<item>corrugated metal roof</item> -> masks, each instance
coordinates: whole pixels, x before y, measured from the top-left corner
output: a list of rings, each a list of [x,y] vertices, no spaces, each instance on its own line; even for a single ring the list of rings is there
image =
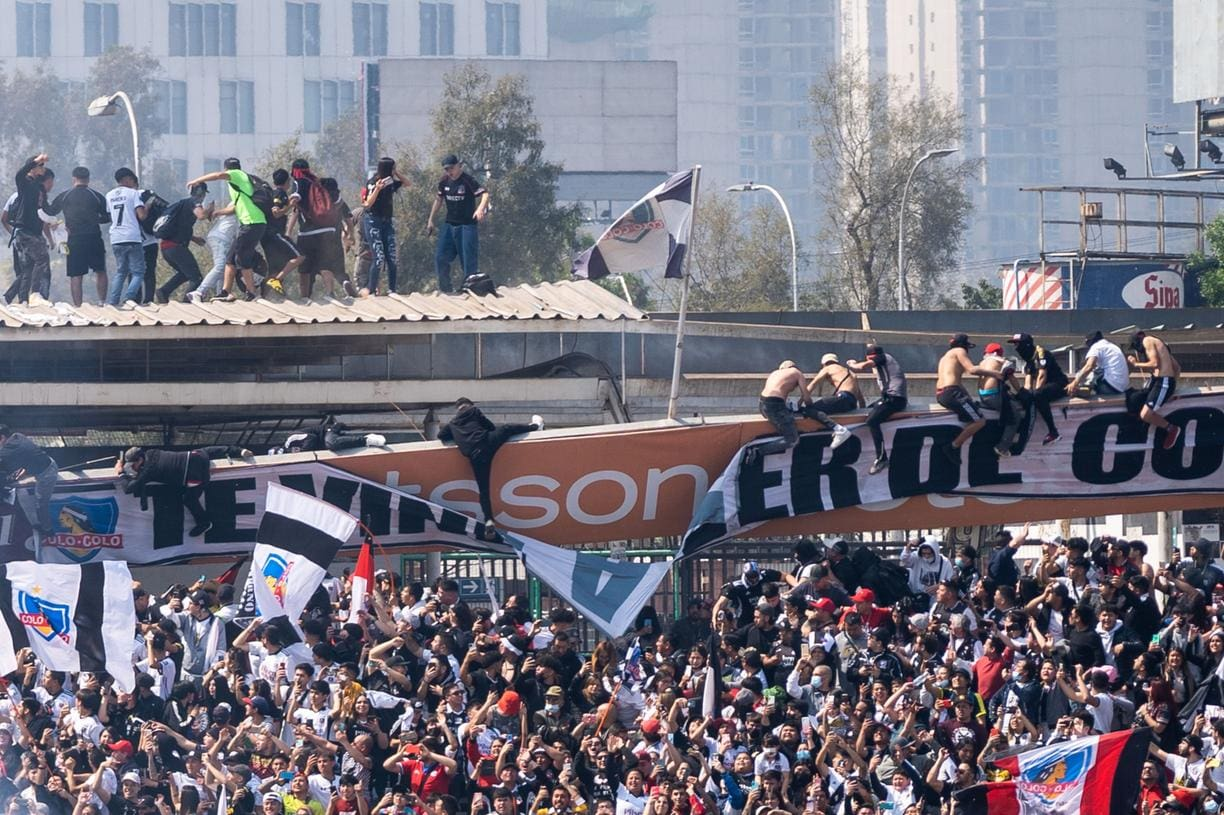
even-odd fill
[[[120,307],[55,303],[39,300],[28,305],[0,305],[0,320],[7,329],[22,329],[55,326],[99,327],[130,326],[258,325],[486,320],[646,320],[646,315],[621,298],[592,282],[582,280],[500,287],[496,296],[448,295],[433,293],[393,294],[388,296],[351,299],[322,298],[309,300],[292,300],[278,295],[249,302],[186,304],[182,303],[134,305]]]

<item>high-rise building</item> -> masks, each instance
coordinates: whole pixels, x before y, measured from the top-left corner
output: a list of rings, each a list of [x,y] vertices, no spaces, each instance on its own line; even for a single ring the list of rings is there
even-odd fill
[[[887,27],[888,72],[902,85],[924,95],[937,91],[962,109],[966,126],[961,158],[983,158],[978,184],[971,188],[975,206],[964,254],[965,276],[990,278],[1001,262],[1036,254],[1038,206],[1034,195],[1020,191],[1020,187],[1047,184],[1107,185],[1115,179],[1103,169],[1102,158],[1112,155],[1139,176],[1144,166],[1143,143],[1146,122],[1184,131],[1192,126],[1192,110],[1172,103],[1172,10],[1165,0],[1083,0],[1074,4],[1050,0],[888,0]],[[1190,157],[1196,147],[1187,136],[1180,147]],[[1161,143],[1152,147],[1162,165]]]
[[[330,121],[360,102],[362,67],[385,57],[546,58],[548,51],[546,0],[131,0],[100,2],[89,0],[0,0],[0,58],[8,70],[30,71],[43,62],[62,79],[73,83],[87,79],[93,59],[114,44],[146,49],[161,61],[161,117],[168,127],[153,155],[174,162],[175,174],[182,178],[216,167],[228,155],[252,158],[300,131],[306,144]]]

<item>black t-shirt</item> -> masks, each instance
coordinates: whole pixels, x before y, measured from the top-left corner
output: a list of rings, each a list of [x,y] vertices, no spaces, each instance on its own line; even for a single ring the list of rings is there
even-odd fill
[[[1040,369],[1046,371],[1046,384],[1064,386],[1070,381],[1055,357],[1048,352],[1041,346],[1036,346],[1032,357],[1025,361],[1025,373],[1035,380]]]
[[[438,183],[437,195],[446,205],[446,223],[453,225],[472,225],[476,223],[474,216],[478,199],[487,192],[478,182],[467,173],[463,173],[456,180],[445,176]]]
[[[172,217],[170,237],[163,239],[179,245],[185,245],[189,244],[193,235],[196,218],[195,212],[196,202],[193,198],[187,197],[173,204],[167,214]]]
[[[100,224],[110,224],[111,219],[104,195],[86,186],[75,186],[60,194],[44,208],[48,215],[57,215],[62,212],[65,225],[69,234],[69,240],[85,237],[100,236]]]
[[[293,190],[286,190],[274,187],[272,189],[272,205],[274,209],[283,210],[288,207],[290,196]],[[288,219],[287,215],[283,214],[279,217],[269,215],[268,220],[268,230],[276,234],[284,235],[287,227]]]
[[[393,194],[402,187],[402,183],[396,180],[375,199],[371,200],[373,191],[380,179],[376,177],[367,182],[363,199],[365,203],[365,213],[374,217],[385,218],[393,218]]]

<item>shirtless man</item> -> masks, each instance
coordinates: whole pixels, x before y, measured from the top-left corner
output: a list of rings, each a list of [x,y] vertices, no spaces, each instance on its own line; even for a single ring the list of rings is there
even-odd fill
[[[832,387],[834,392],[829,396],[812,399],[811,403],[804,409],[804,415],[819,420],[818,413],[822,415],[846,413],[860,407],[865,407],[865,402],[854,373],[840,363],[839,357],[833,353],[826,353],[821,359],[821,370],[812,377],[806,389],[810,399],[822,382],[828,382]]]
[[[986,346],[981,366],[998,372],[1003,376],[1002,380],[991,377],[980,377],[978,385],[979,396],[984,407],[999,411],[1002,430],[999,440],[993,451],[1001,458],[1011,457],[1011,449],[1021,422],[1025,417],[1025,411],[1022,404],[1015,396],[1020,387],[1015,377],[1015,366],[1004,357],[1001,343],[991,343]]]
[[[939,361],[937,372],[936,395],[938,404],[954,412],[966,425],[950,445],[942,448],[946,456],[955,463],[959,462],[958,450],[970,438],[985,426],[985,419],[961,383],[964,373],[985,378],[1003,379],[999,371],[973,364],[966,351],[975,346],[964,333],[957,333],[949,342],[949,348]]]
[[[798,443],[799,433],[795,423],[794,415],[787,404],[786,399],[792,391],[799,390],[801,394],[801,405],[810,404],[810,397],[805,386],[805,376],[792,360],[784,360],[775,371],[770,373],[760,395],[759,406],[761,415],[770,421],[782,438],[749,448],[744,455],[744,464],[752,465],[763,456],[784,452]],[[839,425],[834,426],[842,431],[840,436],[835,432],[831,447],[840,446],[850,435],[849,431]]]
[[[1130,347],[1135,353],[1126,357],[1128,363],[1138,370],[1150,372],[1150,378],[1143,390],[1129,390],[1126,398],[1128,412],[1135,414],[1144,422],[1166,431],[1162,445],[1163,449],[1171,449],[1176,443],[1181,433],[1180,427],[1171,424],[1157,411],[1174,392],[1182,369],[1163,340],[1138,330],[1131,336]]]

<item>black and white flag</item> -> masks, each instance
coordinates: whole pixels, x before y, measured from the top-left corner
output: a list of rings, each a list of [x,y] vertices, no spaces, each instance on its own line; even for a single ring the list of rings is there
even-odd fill
[[[106,672],[113,676],[118,687],[127,693],[134,689],[132,654],[137,623],[132,591],[132,578],[127,564],[121,560],[80,565],[60,564],[41,564],[31,560],[6,563],[0,573],[0,614],[5,625],[0,625],[0,676],[17,669],[16,651],[28,647],[49,670],[71,672]]]
[[[265,500],[265,511],[259,526],[251,571],[256,605],[260,619],[269,620],[284,617],[295,626],[309,600],[320,584],[340,547],[353,535],[357,526],[357,519],[331,504],[277,484],[269,484]]]
[[[683,263],[692,222],[694,171],[690,169],[676,174],[649,192],[605,231],[593,246],[573,260],[572,276],[595,280],[611,274],[644,273],[661,273],[668,278],[683,278]]]

